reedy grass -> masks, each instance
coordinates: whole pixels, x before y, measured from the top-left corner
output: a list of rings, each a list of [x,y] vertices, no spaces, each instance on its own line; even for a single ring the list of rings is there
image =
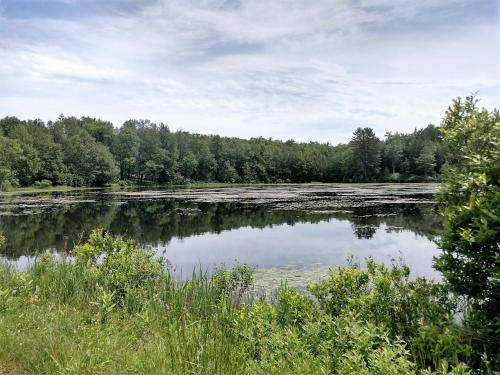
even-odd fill
[[[169,276],[164,277],[159,285],[142,287],[141,292],[144,303],[134,310],[134,306],[103,306],[103,293],[109,293],[97,287],[88,286],[88,281],[76,266],[62,262],[50,270],[38,271],[34,268],[23,274],[7,266],[1,266],[2,291],[8,291],[0,303],[0,363],[15,363],[18,373],[170,373],[175,374],[198,373],[235,373],[242,369],[234,333],[230,326],[230,317],[234,315],[234,303],[229,299],[217,300],[210,279],[198,273],[187,283],[179,283]]]
[[[372,263],[367,271],[355,266],[333,270],[330,278],[308,288],[314,298],[283,286],[273,300],[252,300],[248,290],[253,275],[249,267],[239,266],[231,270],[220,269],[211,275],[198,270],[186,281],[180,281],[160,265],[161,261],[130,243],[96,230],[87,243],[76,248],[71,259],[56,261],[48,255],[40,256],[31,268],[22,272],[9,265],[0,265],[0,368],[15,374],[259,374],[430,374],[463,374],[468,372],[462,361],[469,360],[468,346],[460,334],[460,325],[448,315],[454,303],[442,307],[429,305],[447,297],[446,291],[424,282],[409,282],[406,268],[389,268]],[[441,341],[448,336],[452,337],[445,346]]]

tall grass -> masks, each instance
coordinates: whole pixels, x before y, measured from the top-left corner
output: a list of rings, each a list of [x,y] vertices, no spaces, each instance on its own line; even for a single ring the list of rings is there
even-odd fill
[[[309,287],[309,296],[283,286],[275,299],[251,301],[248,291],[252,280],[252,270],[245,266],[218,270],[213,276],[196,271],[188,281],[180,281],[172,276],[152,254],[136,248],[134,244],[95,230],[88,243],[74,249],[72,260],[56,261],[48,255],[41,256],[30,269],[22,272],[8,265],[0,265],[0,373],[67,374],[289,374],[354,373],[358,374],[467,373],[466,364],[471,355],[467,341],[461,336],[460,325],[452,318],[456,303],[441,286],[424,280],[410,281],[406,267],[389,268],[370,262],[367,270],[355,266],[333,270],[330,278]]]
[[[237,337],[231,326],[231,319],[234,315],[234,303],[228,298],[218,299],[211,279],[196,274],[188,283],[180,283],[166,275],[155,285],[150,284],[129,292],[130,296],[119,299],[116,291],[98,284],[90,285],[87,273],[66,261],[51,267],[37,265],[24,274],[5,266],[0,270],[2,288],[0,304],[0,363],[16,363],[15,370],[21,373],[168,373],[176,374],[199,373],[240,373],[243,367],[243,361],[236,345]]]

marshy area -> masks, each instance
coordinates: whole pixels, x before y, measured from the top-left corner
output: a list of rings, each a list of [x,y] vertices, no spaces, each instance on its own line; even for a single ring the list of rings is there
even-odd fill
[[[168,265],[179,275],[190,275],[194,269],[209,270],[221,265],[229,266],[244,263],[257,268],[257,277],[267,289],[271,280],[276,287],[282,279],[303,280],[296,275],[325,274],[331,266],[346,265],[346,257],[353,256],[360,260],[368,256],[387,264],[394,258],[410,264],[416,275],[438,277],[432,266],[432,258],[438,251],[433,239],[438,233],[440,221],[433,195],[437,188],[437,184],[281,184],[276,185],[252,185],[218,188],[133,189],[126,191],[99,189],[55,193],[17,194],[0,195],[0,230],[9,240],[0,253],[3,259],[25,267],[32,262],[37,254],[48,252],[59,256],[68,253],[75,245],[86,240],[90,232],[97,227],[109,230],[112,234],[136,241],[140,247],[152,249],[157,255],[165,258]]]

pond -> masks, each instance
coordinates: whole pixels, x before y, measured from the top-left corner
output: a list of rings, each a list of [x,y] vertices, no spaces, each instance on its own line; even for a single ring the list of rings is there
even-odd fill
[[[349,256],[362,260],[369,256],[386,263],[394,260],[408,264],[415,276],[440,277],[432,267],[433,258],[440,252],[433,240],[439,234],[440,220],[432,194],[438,189],[436,184],[294,184],[290,185],[259,185],[204,189],[147,189],[132,191],[85,190],[62,193],[45,193],[10,195],[0,195],[0,230],[8,239],[7,245],[1,250],[0,260],[14,262],[20,267],[26,267],[38,253],[46,251],[63,254],[85,239],[91,230],[98,227],[108,229],[114,234],[136,240],[141,246],[153,248],[159,256],[164,256],[176,274],[187,277],[196,269],[210,270],[222,264],[245,263],[257,267],[257,277],[274,283],[282,277],[300,281],[307,275],[314,278],[325,274],[330,266],[345,265]]]

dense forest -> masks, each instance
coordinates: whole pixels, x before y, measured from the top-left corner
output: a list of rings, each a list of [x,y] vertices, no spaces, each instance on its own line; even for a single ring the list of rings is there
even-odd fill
[[[21,120],[14,117],[6,117],[0,120],[0,189],[5,190],[14,187],[62,185],[77,186],[103,186],[119,180],[139,183],[172,184],[183,184],[191,182],[255,183],[304,182],[426,181],[433,180],[445,162],[447,153],[440,137],[439,128],[432,125],[409,134],[387,133],[381,141],[370,128],[359,128],[355,130],[349,143],[334,146],[328,143],[298,143],[292,140],[282,141],[262,138],[242,139],[208,135],[193,134],[183,131],[172,132],[164,123],[157,124],[146,120],[128,120],[119,128],[115,128],[112,123],[89,117],[75,118],[61,115],[57,121]]]

